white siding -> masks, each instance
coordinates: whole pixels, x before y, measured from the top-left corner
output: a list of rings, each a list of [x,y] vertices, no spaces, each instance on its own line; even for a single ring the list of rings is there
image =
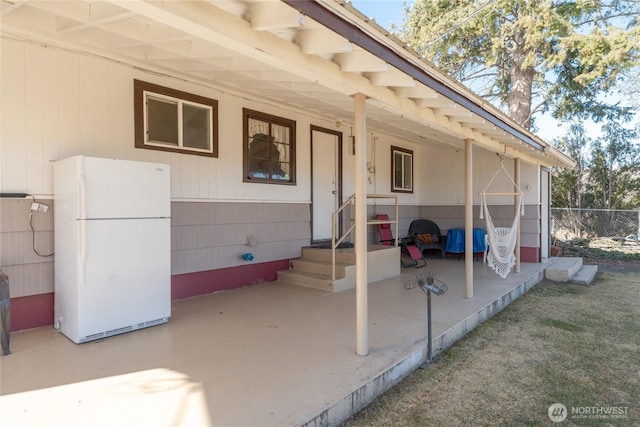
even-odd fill
[[[465,196],[464,175],[465,175],[464,150],[456,150],[452,148],[438,148],[428,147],[420,151],[418,165],[425,177],[420,183],[420,205],[464,205]],[[494,153],[474,146],[473,153],[473,202],[476,206],[482,202],[478,193],[485,189],[500,167],[500,158]],[[521,162],[521,189],[525,194],[525,204],[538,204],[538,166]],[[486,192],[513,192],[515,188],[503,170],[501,171],[487,189]],[[513,203],[513,198],[509,196],[492,196],[486,200],[489,205],[497,205]],[[504,161],[505,168],[510,176],[514,179],[514,160],[507,157]],[[531,190],[527,190],[527,185],[531,185]]]
[[[53,49],[47,49],[37,46],[41,58],[43,73],[40,84],[37,80],[32,83],[36,88],[40,86],[42,93],[42,97],[43,109],[41,113],[41,119],[43,123],[43,131],[42,138],[43,152],[42,156],[44,169],[43,174],[43,183],[41,188],[36,188],[26,187],[27,192],[32,192],[38,194],[53,194],[53,184],[52,180],[53,170],[53,165],[51,161],[60,158],[61,152],[60,148],[61,142],[61,129],[60,111],[59,107],[60,103],[60,89],[58,83],[60,79],[59,69],[58,65],[59,61],[59,55],[57,50]],[[5,69],[3,57],[3,71]]]
[[[19,191],[24,191],[27,185],[27,175],[26,160],[27,156],[26,137],[26,112],[25,81],[27,77],[25,63],[26,59],[24,45],[20,43],[8,42],[3,42],[1,51],[3,65],[1,74],[2,84],[2,122],[0,140],[2,154],[1,177],[2,191],[8,192]],[[12,67],[5,67],[10,63]]]
[[[244,200],[283,201],[309,203],[310,197],[309,125],[314,124],[334,129],[334,124],[312,119],[299,113],[232,96],[194,83],[145,73],[133,67],[91,55],[9,39],[2,39],[2,110],[3,114],[0,189],[4,192],[25,192],[41,195],[52,195],[52,161],[80,154],[95,156],[168,163],[172,165],[172,198],[178,199]],[[219,159],[134,148],[133,82],[135,78],[212,98],[219,101]],[[296,186],[243,183],[242,177],[242,111],[245,107],[295,120],[297,127],[296,166]]]
[[[313,124],[334,129],[336,124],[313,119],[300,113],[237,97],[182,80],[145,73],[133,67],[98,57],[32,43],[3,39],[2,60],[3,110],[1,190],[26,192],[43,195],[52,194],[52,161],[78,154],[167,163],[172,165],[172,195],[173,199],[250,200],[296,202],[308,203],[310,199],[310,177],[309,126]],[[219,159],[139,149],[134,148],[133,79],[139,79],[212,98],[219,101]],[[414,194],[397,194],[401,205],[457,205],[464,201],[464,152],[460,150],[422,146],[390,136],[367,132],[367,159],[375,164],[375,171],[369,174],[368,192],[390,194],[390,146],[394,145],[414,151]],[[296,165],[296,186],[244,183],[242,179],[242,108],[249,108],[295,120],[297,128]],[[474,151],[474,193],[482,190],[500,165],[496,154],[476,147]],[[344,197],[353,193],[354,157],[351,153],[350,131],[346,126],[340,129],[344,134]],[[533,186],[526,203],[537,203],[537,166],[522,164],[522,182]],[[503,179],[492,187],[491,191],[510,191],[510,185]],[[512,174],[514,162],[509,158],[504,164]],[[507,200],[496,200],[491,203],[505,203]],[[474,194],[474,203],[479,203],[478,196]]]
[[[463,205],[465,192],[464,185],[464,151],[451,148],[438,148],[428,147],[420,151],[417,159],[417,163],[422,171],[424,177],[419,188],[421,204],[430,206],[437,205]],[[474,155],[474,167],[476,160]]]

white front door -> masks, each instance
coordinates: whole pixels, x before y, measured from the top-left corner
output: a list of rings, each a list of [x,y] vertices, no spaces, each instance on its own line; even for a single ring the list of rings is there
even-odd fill
[[[312,163],[312,241],[331,239],[332,235],[331,227],[332,221],[332,213],[340,206],[341,192],[341,175],[340,171],[341,161],[342,133],[312,126],[311,131]],[[336,224],[336,232],[339,228],[339,224]]]

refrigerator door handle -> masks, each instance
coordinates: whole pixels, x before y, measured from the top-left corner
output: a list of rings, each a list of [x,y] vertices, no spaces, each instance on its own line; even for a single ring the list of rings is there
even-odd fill
[[[79,241],[79,273],[78,284],[85,284],[86,270],[86,221],[81,219],[80,223],[79,236],[78,235]]]
[[[79,173],[78,186],[78,198],[79,196],[78,204],[79,212],[77,212],[78,218],[82,219],[86,219],[86,208],[85,204],[86,200],[86,192],[85,175],[83,169],[80,169]]]

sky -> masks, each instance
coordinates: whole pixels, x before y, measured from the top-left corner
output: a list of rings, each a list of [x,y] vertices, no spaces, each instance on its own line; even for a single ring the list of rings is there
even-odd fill
[[[374,18],[377,24],[388,30],[393,22],[400,27],[404,19],[404,4],[410,5],[414,3],[414,0],[351,0],[353,6],[369,18]],[[565,133],[565,127],[560,123],[547,115],[538,115],[535,119],[538,130],[534,133],[547,142],[552,143],[555,138],[558,138]],[[592,136],[598,134],[600,131],[599,127],[593,123],[588,122],[584,124],[587,132]]]
[[[409,0],[405,1],[401,0],[352,0],[351,2],[354,7],[367,16],[375,19],[377,23],[387,30],[391,27],[391,23],[394,23],[399,26],[404,20],[404,5],[405,3],[409,5],[414,3],[414,0]]]

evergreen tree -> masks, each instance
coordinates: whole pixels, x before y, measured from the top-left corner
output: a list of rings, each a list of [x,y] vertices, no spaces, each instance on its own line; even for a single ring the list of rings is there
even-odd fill
[[[574,123],[570,127],[566,135],[553,142],[558,148],[573,158],[576,162],[576,167],[572,169],[559,169],[557,168],[552,171],[552,179],[553,187],[551,205],[555,207],[559,207],[566,208],[570,207],[581,208],[586,205],[585,200],[586,196],[585,191],[586,184],[585,179],[585,172],[588,168],[590,163],[590,154],[589,150],[593,142],[593,140],[587,136],[581,123]]]
[[[406,20],[398,35],[420,53],[480,95],[488,98],[524,127],[531,128],[534,113],[549,111],[556,119],[612,118],[626,111],[617,105],[611,105],[597,95],[606,94],[614,88],[622,72],[638,64],[640,32],[638,22],[640,2],[615,0],[539,0],[416,0],[413,6],[405,8]]]
[[[638,136],[636,130],[625,128],[621,123],[612,122],[604,125],[602,129],[602,136],[596,140],[592,153],[592,162],[588,175],[588,191],[593,197],[590,207],[605,209],[638,209],[640,205],[640,145],[633,142]]]

